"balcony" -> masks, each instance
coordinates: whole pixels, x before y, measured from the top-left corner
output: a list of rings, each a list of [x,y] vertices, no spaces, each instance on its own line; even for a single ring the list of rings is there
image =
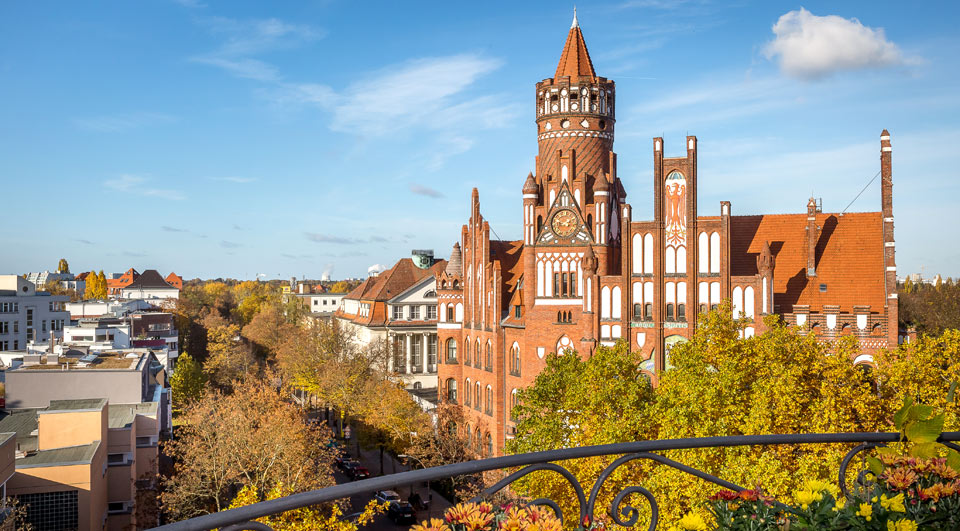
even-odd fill
[[[484,459],[387,475],[306,492],[161,526],[156,531],[196,531],[222,528],[232,530],[250,529],[271,530],[268,526],[253,521],[257,518],[357,495],[451,477],[504,469],[512,470],[511,474],[483,491],[474,501],[495,494],[526,475],[538,471],[548,471],[560,474],[570,485],[578,500],[579,514],[562,514],[558,504],[550,499],[533,500],[531,504],[550,506],[562,520],[577,518],[576,522],[593,522],[597,513],[597,499],[602,487],[618,468],[636,460],[649,460],[736,492],[746,491],[754,486],[744,487],[663,456],[661,451],[751,446],[792,446],[838,444],[852,445],[840,464],[837,477],[841,492],[849,499],[855,498],[859,485],[847,485],[848,469],[858,454],[900,440],[900,433],[836,433],[832,434],[786,434],[712,437],[641,441],[553,450]],[[659,506],[654,494],[641,485],[625,487],[615,495],[609,507],[598,509],[606,512],[617,525],[631,527],[638,523],[640,510],[623,502],[630,494],[640,494],[648,507],[650,516],[649,531],[657,529],[659,518]],[[599,456],[618,456],[600,474],[587,492],[574,475],[560,464],[565,460]],[[960,440],[960,432],[943,432],[938,441],[953,449],[960,450],[954,442]],[[858,481],[864,477],[865,469],[858,476]]]

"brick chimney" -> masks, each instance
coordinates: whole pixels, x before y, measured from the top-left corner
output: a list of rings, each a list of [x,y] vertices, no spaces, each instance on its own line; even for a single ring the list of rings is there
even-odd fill
[[[892,348],[897,347],[899,334],[898,307],[898,299],[896,277],[894,228],[894,218],[892,206],[892,149],[889,132],[885,128],[881,134],[881,190],[883,225],[883,245],[885,289],[887,296],[885,300],[888,320],[887,327],[887,333],[888,345]]]
[[[816,213],[818,212],[816,199],[812,197],[808,200],[807,209],[807,277],[816,277],[816,248],[818,237],[818,231]]]

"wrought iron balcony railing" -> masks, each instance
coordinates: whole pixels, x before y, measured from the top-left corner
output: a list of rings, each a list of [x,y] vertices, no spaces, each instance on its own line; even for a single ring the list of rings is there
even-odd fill
[[[668,466],[730,490],[743,491],[743,487],[658,454],[665,451],[724,447],[798,445],[843,443],[856,445],[843,458],[838,474],[838,484],[843,493],[850,496],[846,481],[848,467],[858,453],[899,440],[899,433],[836,433],[832,434],[787,434],[713,437],[642,441],[552,450],[484,459],[382,476],[297,494],[173,523],[158,527],[153,531],[202,531],[220,528],[224,531],[239,531],[243,530],[272,531],[270,527],[253,520],[262,517],[361,494],[462,475],[475,474],[492,470],[521,468],[483,491],[479,498],[496,493],[527,474],[543,470],[556,472],[568,481],[576,494],[579,506],[578,522],[593,518],[598,495],[605,482],[617,468],[631,461],[647,459]],[[617,493],[607,511],[616,524],[631,527],[637,523],[640,513],[637,509],[622,502],[631,494],[640,494],[649,504],[650,521],[648,531],[656,530],[659,518],[659,506],[653,494],[640,485],[627,487]],[[620,455],[604,469],[587,493],[573,474],[556,462],[579,458]],[[944,432],[939,439],[946,445],[959,451],[960,432]],[[529,503],[549,506],[563,519],[559,506],[550,499],[537,499]],[[861,470],[858,479],[867,471]]]

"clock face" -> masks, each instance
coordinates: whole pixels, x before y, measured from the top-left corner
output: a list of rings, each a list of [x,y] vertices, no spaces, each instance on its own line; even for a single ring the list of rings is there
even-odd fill
[[[569,210],[559,210],[553,217],[551,224],[553,231],[558,235],[562,237],[569,236],[574,233],[577,228],[577,219],[575,214]]]

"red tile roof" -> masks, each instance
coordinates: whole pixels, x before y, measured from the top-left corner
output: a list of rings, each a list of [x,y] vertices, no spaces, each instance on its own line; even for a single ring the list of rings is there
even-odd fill
[[[731,216],[731,276],[748,276],[757,274],[757,257],[768,240],[775,258],[774,281],[774,304],[779,306],[782,313],[792,313],[794,305],[810,305],[810,312],[821,312],[824,305],[840,305],[840,312],[853,312],[853,305],[870,305],[871,312],[883,312],[886,296],[884,282],[882,212],[838,214],[817,213],[817,225],[820,229],[816,249],[816,277],[808,278],[806,273],[807,259],[807,214]],[[821,285],[826,285],[826,291],[821,291]]]
[[[570,30],[561,57],[556,70],[555,79],[566,76],[576,79],[580,77],[596,78],[596,74],[579,25],[574,20],[574,24]]]
[[[428,269],[422,269],[416,266],[410,258],[405,258],[400,260],[390,269],[381,273],[375,277],[369,277],[345,297],[371,303],[371,311],[367,317],[353,317],[338,310],[338,315],[351,319],[355,324],[371,326],[380,326],[386,323],[386,301],[399,294],[424,278],[428,276],[432,278],[435,274],[443,271],[447,263],[444,259],[438,261]]]

